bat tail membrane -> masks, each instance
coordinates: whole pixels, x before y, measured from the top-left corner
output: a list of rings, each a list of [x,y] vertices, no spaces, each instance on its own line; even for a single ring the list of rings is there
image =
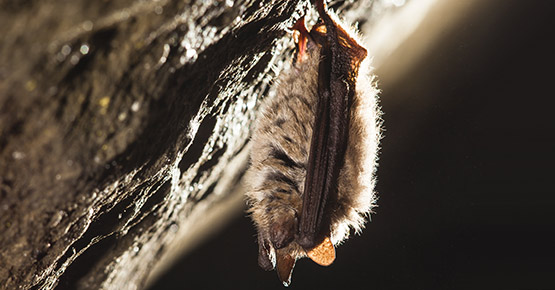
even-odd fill
[[[316,263],[322,266],[328,266],[332,264],[335,259],[335,249],[329,237],[326,237],[323,242],[311,250],[307,251],[307,256]]]

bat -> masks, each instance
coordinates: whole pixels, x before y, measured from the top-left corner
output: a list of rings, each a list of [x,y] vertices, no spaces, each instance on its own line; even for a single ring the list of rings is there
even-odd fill
[[[343,25],[337,16],[328,11],[323,0],[316,0],[315,4],[320,20],[308,31],[302,18],[293,26],[296,51],[291,70],[280,75],[276,96],[264,102],[252,133],[251,164],[246,175],[248,189],[246,196],[248,211],[257,229],[259,250],[258,263],[264,270],[276,270],[279,278],[286,287],[290,284],[293,269],[298,258],[308,257],[319,265],[328,266],[335,260],[335,247],[347,238],[352,230],[359,233],[375,205],[376,197],[374,190],[377,154],[381,131],[380,111],[377,102],[378,89],[370,75],[366,50],[348,26]]]

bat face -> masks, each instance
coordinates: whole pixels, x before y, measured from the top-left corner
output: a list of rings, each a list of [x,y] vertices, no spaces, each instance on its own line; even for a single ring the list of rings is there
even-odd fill
[[[302,20],[295,25],[296,32],[297,54],[294,68],[280,78],[277,95],[263,105],[252,136],[251,166],[247,174],[249,189],[247,196],[249,211],[258,231],[259,265],[266,270],[276,269],[279,279],[287,286],[290,282],[291,276],[296,260],[307,256],[318,264],[326,266],[331,264],[335,258],[334,247],[347,238],[351,229],[359,232],[375,202],[374,187],[374,176],[376,157],[380,135],[379,111],[377,107],[377,90],[364,72],[366,51],[342,25],[325,10],[323,1],[317,1],[316,6],[322,20],[309,31],[305,28]]]

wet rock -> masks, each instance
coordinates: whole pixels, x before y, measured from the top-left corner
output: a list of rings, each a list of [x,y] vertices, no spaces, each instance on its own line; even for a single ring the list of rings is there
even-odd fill
[[[245,150],[251,124],[261,99],[272,93],[271,81],[287,62],[291,42],[286,32],[309,4],[305,1],[80,1],[8,1],[0,1],[0,44],[0,285],[5,289],[37,289],[70,288],[97,289],[101,287],[124,289],[141,288],[166,246],[175,243],[176,233],[187,227],[187,220],[199,205],[206,210],[232,192],[246,166]]]

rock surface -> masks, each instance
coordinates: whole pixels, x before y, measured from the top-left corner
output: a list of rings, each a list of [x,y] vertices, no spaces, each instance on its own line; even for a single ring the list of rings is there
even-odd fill
[[[244,171],[249,130],[260,99],[272,93],[271,80],[287,63],[291,41],[286,32],[309,5],[308,1],[128,1],[18,1],[0,0],[0,121],[0,289],[53,289],[65,278],[64,287],[84,289],[133,289],[143,287],[149,273],[165,250],[187,226],[195,209],[201,213],[230,194]],[[369,9],[369,1],[354,4],[338,1],[331,6],[354,10]]]

